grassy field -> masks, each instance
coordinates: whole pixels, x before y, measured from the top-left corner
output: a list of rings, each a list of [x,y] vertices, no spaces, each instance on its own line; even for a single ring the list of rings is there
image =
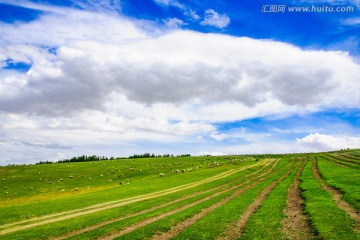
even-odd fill
[[[0,167],[0,239],[360,239],[360,150],[348,150],[344,151],[314,154],[223,156],[141,158],[112,160],[78,163],[63,163],[8,166]]]

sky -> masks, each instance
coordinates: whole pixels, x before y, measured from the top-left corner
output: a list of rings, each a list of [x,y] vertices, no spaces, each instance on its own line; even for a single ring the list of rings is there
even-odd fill
[[[265,153],[316,152],[360,147],[360,1],[264,0],[245,1],[195,0],[190,1],[176,0],[65,0],[40,1],[30,0],[0,0],[0,165],[31,163],[60,160],[82,155],[92,155],[122,157],[140,153],[210,155]]]

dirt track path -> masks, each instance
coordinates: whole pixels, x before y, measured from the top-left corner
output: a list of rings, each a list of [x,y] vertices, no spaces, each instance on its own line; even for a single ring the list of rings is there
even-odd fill
[[[39,217],[4,225],[0,226],[0,228],[8,228],[0,232],[0,236],[10,233],[46,224],[52,223],[69,219],[85,215],[118,207],[141,201],[142,201],[162,196],[178,192],[184,190],[196,187],[197,186],[217,180],[230,176],[240,171],[260,165],[265,164],[272,160],[265,160],[258,163],[248,166],[237,169],[233,169],[203,180],[197,182],[191,183],[186,184],[172,188],[148,194],[133,197],[105,203],[93,205],[91,206],[74,210],[57,213],[45,216]]]
[[[249,182],[255,180],[253,179],[258,179],[257,181],[243,188],[238,190],[234,193],[209,207],[204,209],[200,212],[192,217],[180,223],[173,227],[167,232],[153,236],[152,240],[165,240],[170,239],[198,221],[198,220],[202,218],[222,205],[230,201],[256,185],[261,182],[265,180],[262,177],[272,172],[276,165],[275,163],[269,170],[262,174],[249,179],[240,185],[235,187],[237,188],[244,185]]]
[[[359,165],[360,165],[360,162],[359,161],[355,161],[350,158],[350,160],[348,157],[341,155],[328,155],[334,159],[341,161],[343,161],[347,163],[353,164],[354,166]]]
[[[136,213],[124,216],[114,219],[107,221],[101,222],[97,224],[78,230],[76,230],[62,236],[54,237],[50,238],[53,240],[60,240],[87,232],[112,223],[127,219],[128,218],[138,216],[158,209],[178,202],[204,194],[214,191],[219,190],[235,182],[253,175],[255,175],[262,171],[262,170],[268,166],[273,163],[274,163],[275,166],[277,162],[273,162],[269,161],[269,162],[265,164],[262,168],[250,174],[243,177],[230,182],[208,190],[204,191],[202,191],[182,197],[170,202],[152,207]]]
[[[335,158],[331,158],[327,156],[323,158],[330,162],[340,167],[349,168],[353,168],[343,163],[339,160],[333,159]]]
[[[318,180],[322,188],[327,191],[330,192],[334,199],[336,203],[336,205],[350,215],[351,218],[355,220],[356,225],[355,229],[360,230],[360,212],[358,211],[354,208],[348,203],[346,201],[342,200],[342,194],[337,190],[331,187],[326,185],[319,172],[317,165],[317,160],[314,156],[313,161],[312,168],[314,175]]]
[[[301,191],[299,186],[300,182],[299,178],[304,168],[308,161],[307,159],[299,169],[295,177],[293,184],[289,187],[288,192],[286,203],[286,207],[284,211],[287,217],[282,222],[282,227],[281,231],[286,235],[287,239],[299,240],[306,239],[310,239],[314,237],[311,228],[308,223],[306,216],[303,213],[303,207],[304,201],[301,195]]]
[[[245,228],[248,221],[253,214],[268,196],[274,188],[290,174],[296,167],[297,166],[294,166],[287,171],[286,174],[281,177],[263,190],[257,197],[247,208],[244,213],[240,216],[239,220],[234,224],[232,224],[225,230],[224,235],[225,236],[221,237],[217,238],[223,240],[234,239],[238,239],[242,234]]]

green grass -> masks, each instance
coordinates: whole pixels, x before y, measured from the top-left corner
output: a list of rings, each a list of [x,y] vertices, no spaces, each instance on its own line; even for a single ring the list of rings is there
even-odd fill
[[[284,174],[292,166],[288,165],[288,161],[284,160],[277,167],[274,171],[266,176],[265,175],[266,179],[240,195],[228,202],[215,209],[215,210],[204,217],[174,238],[175,239],[215,239],[223,234],[229,224],[236,222],[240,216],[245,210],[249,204],[253,202],[260,192],[274,181]],[[273,173],[277,170],[281,170],[276,174]],[[250,182],[257,181],[254,180]]]
[[[6,224],[59,212],[75,210],[86,207],[153,193],[191,183],[195,183],[228,171],[250,166],[251,168],[239,171],[234,174],[196,186],[169,194],[113,208],[23,230],[4,235],[0,235],[0,239],[47,239],[53,236],[60,236],[75,230],[80,230],[89,226],[129,215],[133,215],[76,236],[69,239],[93,239],[97,237],[195,202],[220,191],[214,188],[221,186],[223,190],[245,183],[241,188],[253,183],[264,173],[270,169],[282,155],[264,156],[256,156],[183,157],[173,158],[128,159],[94,162],[12,166],[0,167],[0,225]],[[269,195],[250,219],[241,238],[260,239],[278,239],[283,237],[279,230],[280,222],[285,216],[283,212],[288,187],[291,183],[297,170],[299,162],[290,160],[308,156],[303,154],[285,155],[270,173],[263,177],[260,183],[218,207],[176,236],[175,239],[213,239],[219,237],[230,224],[235,223],[244,211],[265,188],[285,174],[291,168],[297,166]],[[301,177],[301,186],[305,200],[305,209],[320,238],[329,239],[354,239],[360,235],[353,231],[354,223],[345,213],[336,206],[329,193],[323,190],[311,172],[311,164],[307,164]],[[341,167],[334,162],[319,157],[319,171],[327,184],[338,189],[344,193],[343,199],[359,209],[359,169]],[[234,193],[234,189],[149,224],[119,238],[120,239],[142,239],[151,237],[155,233],[165,231]],[[353,156],[360,154],[360,150],[350,150],[337,153],[328,153],[337,156],[336,162],[349,155]],[[264,167],[264,158],[273,158],[270,165]],[[153,207],[158,207],[145,213],[135,214]],[[177,169],[186,173],[174,173]],[[352,162],[341,161],[347,164],[357,164]],[[166,177],[160,177],[159,173],[164,173]],[[357,161],[352,156],[351,161]],[[0,226],[0,232],[5,229]],[[118,183],[125,182],[124,186]],[[17,226],[28,224],[24,223]]]
[[[341,167],[319,156],[318,160],[318,164],[319,172],[327,185],[339,190],[343,193],[343,200],[347,201],[351,205],[360,212],[360,186],[359,188],[360,180],[360,171],[355,169],[349,168]]]
[[[169,229],[173,225],[199,212],[201,209],[211,205],[212,204],[229,195],[232,191],[228,192],[230,193],[225,193],[220,196],[202,203],[173,215],[165,218],[133,232],[129,234],[122,236],[121,239],[141,239],[145,236],[150,236],[158,231],[165,231]],[[240,179],[231,183],[228,187],[241,183],[245,180],[243,174],[240,174],[236,177]],[[86,236],[89,236],[89,234],[94,234],[99,232],[99,230],[94,231],[94,233],[87,233]],[[269,166],[262,170],[262,173],[271,167]],[[107,226],[107,231],[114,229]],[[116,226],[118,229],[118,225],[113,225]],[[95,235],[98,236],[98,234]]]
[[[164,231],[169,230],[171,226],[180,221],[184,220],[189,217],[197,213],[202,209],[211,205],[217,202],[223,198],[231,194],[234,190],[230,191],[219,196],[215,197],[197,205],[189,208],[165,218],[150,224],[140,229],[120,237],[119,239],[142,239],[146,236],[150,236],[158,231]],[[72,239],[81,239],[90,237],[97,237],[107,232],[119,229],[125,226],[124,224],[114,223],[84,234],[78,236]],[[183,204],[176,204],[166,209],[154,211],[158,214],[154,215],[147,215],[140,219],[142,220],[146,219],[152,216],[155,216],[162,213],[167,211],[185,205]],[[244,175],[242,174],[237,175],[238,180],[231,182],[228,187],[238,184],[244,181]],[[191,203],[202,198],[203,197],[198,197],[192,200],[187,200],[183,202],[187,204]],[[266,171],[270,166],[262,170],[262,172]]]
[[[301,178],[301,182],[300,186],[303,192],[302,194],[305,200],[305,210],[308,215],[312,225],[320,237],[326,239],[360,239],[360,234],[354,231],[354,221],[342,210],[338,208],[330,193],[323,189],[318,181],[313,174],[312,169],[312,161],[309,161],[305,167]]]
[[[332,153],[334,154],[329,154],[329,155],[342,161],[344,161],[359,165],[360,163],[360,159],[358,157],[348,154],[336,154]]]
[[[3,217],[2,220],[8,220],[6,218],[7,214],[15,216],[14,209],[24,214],[24,208],[26,208],[30,216],[40,215],[47,211],[50,212],[56,212],[67,208],[70,209],[76,208],[80,206],[84,206],[90,205],[89,202],[93,203],[97,203],[100,201],[104,201],[104,196],[109,196],[110,201],[115,198],[119,199],[127,197],[146,193],[168,188],[182,184],[196,181],[223,172],[231,167],[236,168],[250,165],[256,163],[253,161],[247,161],[235,165],[233,164],[224,165],[219,167],[203,167],[193,172],[183,173],[170,175],[160,179],[158,176],[151,176],[151,182],[150,186],[144,185],[142,180],[137,183],[121,186],[117,186],[113,188],[105,189],[95,192],[76,195],[71,196],[66,199],[45,200],[41,202],[4,207],[2,208],[9,211],[3,211],[0,213]],[[57,224],[53,224],[52,230],[46,231],[54,235],[62,234],[65,230],[68,231],[79,228],[117,216],[113,211],[105,211],[102,213],[97,213],[95,217],[89,216],[80,217],[72,221],[67,221],[60,224],[58,229]],[[153,203],[159,203],[168,201],[196,191],[205,190],[247,175],[260,168],[262,166],[258,166],[253,169],[247,169],[229,177],[205,184],[195,188],[180,192],[167,197],[157,198]],[[152,201],[146,201],[142,203],[136,205],[141,206],[139,210],[147,208]],[[80,203],[75,207],[74,206],[68,207],[68,205]],[[34,228],[35,235],[37,230],[37,229],[42,230],[43,228]],[[43,211],[39,213],[35,211],[39,209]],[[28,237],[31,236],[32,230],[29,230],[30,234]],[[119,212],[126,213],[126,211],[121,211]],[[87,204],[83,204],[84,200]]]
[[[157,232],[163,232],[169,230],[173,226],[180,222],[185,220],[200,212],[203,209],[209,207],[214,204],[226,197],[230,195],[235,191],[233,190],[213,198],[195,206],[191,207],[176,214],[170,216],[148,225],[135,231],[115,239],[133,240],[138,239],[144,239],[151,236]]]
[[[22,219],[68,210],[75,209],[95,204],[153,192],[200,180],[220,173],[236,167],[250,165],[256,163],[253,161],[244,162],[238,165],[228,164],[224,159],[213,158],[213,161],[217,161],[222,166],[214,167],[209,167],[203,158],[186,159],[182,158],[177,159],[170,159],[176,164],[176,168],[168,165],[168,169],[162,169],[160,161],[149,164],[147,159],[141,160],[129,161],[129,160],[96,162],[86,163],[74,163],[69,167],[68,164],[35,165],[26,167],[30,169],[35,168],[37,169],[27,173],[29,177],[25,187],[20,187],[26,180],[16,181],[18,179],[26,179],[26,175],[21,177],[15,172],[22,173],[24,167],[18,166],[16,172],[12,169],[1,177],[6,181],[1,182],[3,188],[7,187],[6,191],[10,192],[13,191],[18,195],[23,195],[22,191],[32,192],[29,186],[34,186],[34,191],[38,185],[45,185],[50,188],[49,193],[33,193],[28,197],[20,197],[12,196],[11,199],[7,196],[0,201],[0,224],[4,224]],[[52,168],[59,169],[63,169],[63,171],[57,171],[52,175],[52,179],[63,179],[62,184],[66,184],[65,192],[60,192],[59,186],[38,181],[38,176],[34,177],[39,172],[50,172]],[[105,181],[110,178],[103,173],[110,172],[116,165],[120,167],[142,168],[142,171],[135,172],[129,169],[125,174],[128,178],[109,182]],[[176,174],[171,172],[171,168],[176,169],[180,164],[184,170],[193,167],[194,171]],[[74,168],[73,172],[79,172],[79,176],[69,175],[68,168]],[[167,175],[163,178],[158,178],[161,171]],[[126,185],[120,186],[119,181],[123,181]],[[75,176],[72,178],[65,178],[66,175]],[[198,165],[202,165],[202,169],[196,169]],[[76,192],[74,187],[78,187],[80,191]],[[98,178],[94,177],[96,171]],[[101,169],[96,165],[102,165]],[[90,185],[94,179],[94,185]]]
[[[276,187],[274,189],[265,200],[259,207],[259,208],[250,218],[243,233],[242,239],[279,239],[284,238],[284,234],[280,231],[281,227],[281,221],[287,216],[283,213],[286,206],[286,200],[289,186],[291,185],[298,170],[300,166],[297,166],[297,168],[293,170],[289,176],[288,176]]]
[[[346,161],[345,161],[342,159],[336,157],[332,155],[322,155],[323,158],[327,160],[338,164],[338,165],[346,167],[360,170],[360,165],[358,164]]]

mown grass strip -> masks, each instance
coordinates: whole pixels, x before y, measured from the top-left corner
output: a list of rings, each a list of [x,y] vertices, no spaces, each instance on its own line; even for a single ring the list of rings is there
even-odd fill
[[[345,155],[347,156],[351,156],[353,159],[360,160],[360,154],[352,153]]]
[[[293,167],[290,169],[283,175],[278,179],[271,183],[271,185],[267,186],[256,198],[246,209],[242,214],[238,220],[234,225],[230,225],[225,231],[224,236],[218,239],[236,239],[242,236],[244,230],[250,218],[253,214],[255,212],[256,212],[259,207],[269,195],[277,185],[283,181],[295,168],[296,167]]]
[[[140,228],[137,228],[136,230],[124,235],[114,237],[113,239],[129,240],[142,239],[149,238],[153,234],[158,231],[166,231],[170,229],[179,222],[185,221],[195,215],[199,214],[203,210],[215,205],[227,198],[233,194],[235,190],[231,190],[227,192],[205,201],[199,204],[194,205],[188,208],[178,212],[170,215],[164,218],[158,219],[150,224],[145,225]],[[103,237],[98,239],[104,239]],[[110,238],[104,238],[107,239],[112,239]]]
[[[345,211],[345,212],[349,214],[352,219],[355,220],[356,226],[357,229],[360,230],[360,213],[353,208],[350,204],[345,201],[342,200],[342,196],[341,192],[337,190],[326,185],[320,174],[318,170],[317,162],[317,158],[315,156],[312,168],[314,173],[314,175],[320,183],[321,187],[325,190],[329,192],[330,192],[336,203],[338,207]]]
[[[169,189],[156,192],[150,194],[142,195],[134,197],[106,203],[94,205],[89,207],[84,208],[50,215],[40,217],[2,226],[3,228],[15,225],[19,225],[15,227],[6,229],[0,232],[0,235],[8,234],[9,233],[46,224],[60,221],[84,215],[113,208],[123,206],[128,204],[145,200],[157,197],[166,195],[191,188],[213,181],[232,175],[238,172],[248,168],[252,167],[256,164],[250,166],[244,167],[238,169],[234,169],[200,181],[183,185]],[[26,225],[21,225],[25,223],[30,223]]]
[[[203,210],[185,221],[181,222],[170,229],[170,230],[159,235],[156,235],[152,238],[157,240],[164,239],[170,239],[197,222],[197,221],[224,204],[232,200],[246,191],[250,189],[256,185],[260,182],[264,181],[265,180],[260,178],[271,172],[272,168],[268,172],[261,175],[257,177],[259,180],[238,190],[232,194],[232,195],[213,205]],[[244,185],[248,182],[252,181],[250,180],[246,181],[243,185]]]
[[[199,202],[190,204],[185,207],[177,209],[176,210],[161,214],[161,217],[157,217],[150,219],[145,220],[140,223],[135,224],[132,226],[127,227],[127,228],[112,232],[109,233],[104,236],[103,236],[98,239],[111,239],[123,236],[124,235],[134,231],[134,230],[145,226],[149,224],[157,221],[163,218],[180,212],[184,210],[197,205],[198,204],[202,203],[200,200]],[[215,197],[220,194],[223,194],[227,192],[232,191],[239,187],[240,186],[234,186],[229,189],[222,191],[212,195],[207,198],[204,198],[203,201],[207,201],[211,198]],[[270,173],[274,167],[275,169],[275,164],[272,168],[265,173],[264,174]],[[239,184],[242,185],[246,183],[244,183]]]
[[[298,188],[297,181],[306,163],[303,159],[303,163],[281,182],[275,187],[253,215],[252,215],[247,223],[243,233],[240,239],[283,239],[286,237],[289,239],[310,239],[311,235],[306,224],[306,219],[299,217],[303,216],[301,209],[301,205],[299,206],[300,210],[296,215],[298,221],[294,222],[294,218],[290,219],[291,215],[289,211],[293,211],[294,209],[289,210],[289,201],[295,200],[288,197],[292,190],[297,190],[291,187]]]
[[[303,192],[302,194],[305,200],[305,211],[309,218],[314,229],[316,230],[319,237],[325,239],[332,239],[336,240],[341,239],[359,239],[359,233],[354,231],[355,222],[350,218],[348,214],[341,209],[338,208],[330,193],[322,188],[319,182],[316,178],[312,170],[313,160],[307,163],[300,178],[301,182],[300,186]]]
[[[210,182],[206,184],[180,192],[176,192],[176,193],[155,199],[151,199],[144,202],[134,203],[126,206],[126,208],[114,208],[91,214],[86,216],[82,216],[51,224],[45,226],[27,230],[27,235],[23,230],[17,234],[5,235],[14,238],[17,236],[27,236],[28,239],[37,239],[36,231],[41,232],[44,230],[44,236],[50,237],[49,232],[53,236],[65,234],[70,231],[77,229],[77,230],[87,228],[91,225],[95,228],[99,227],[98,224],[101,223],[107,224],[107,222],[116,222],[114,218],[119,218],[121,219],[135,212],[136,213],[143,211],[143,210],[163,203],[163,204],[183,197],[187,197],[192,194],[201,194],[201,191],[216,190],[216,189],[229,187],[247,176],[263,171],[275,164],[275,161],[267,161],[264,166],[260,165],[256,167],[241,171],[234,175],[231,175],[226,178],[219,179],[219,180]]]
[[[321,157],[317,157],[317,163],[318,169],[321,176],[327,185],[335,189],[340,191],[342,195],[342,199],[350,204],[354,208],[359,212],[360,210],[360,190],[359,186],[360,182],[360,171],[355,169],[338,167],[337,165],[329,161],[328,161]]]
[[[185,212],[167,217],[167,218],[157,222],[154,224],[148,225],[132,233],[127,235],[121,236],[121,239],[133,239],[134,235],[140,237],[135,239],[142,239],[147,236],[147,238],[158,231],[163,233],[156,234],[153,239],[163,238],[167,239],[180,232],[182,232],[177,236],[173,239],[189,239],[187,238],[196,239],[210,239],[204,236],[201,237],[197,234],[206,234],[214,230],[213,225],[209,232],[209,229],[204,230],[197,228],[198,224],[198,220],[202,221],[205,218],[210,214],[228,204],[229,198],[233,198],[234,196],[229,196],[228,198],[209,207],[205,209],[199,210],[195,215],[187,216]],[[255,188],[259,185],[258,182],[264,181],[270,177],[265,178],[263,173],[262,176],[258,176],[252,180],[248,178],[248,184]],[[249,188],[248,185],[238,190],[234,194],[242,196],[241,192],[245,190],[246,193],[253,193],[253,191],[246,191]],[[282,170],[284,166],[280,166],[287,162],[283,160],[275,167],[277,173],[279,170],[279,166]],[[186,232],[190,229],[194,229],[195,226],[196,231],[191,233],[191,235],[187,235],[183,236],[182,233]],[[220,217],[217,221],[217,225],[216,229],[220,229],[219,228]],[[272,173],[268,172],[271,176],[275,170],[274,169]],[[169,225],[168,222],[174,223],[173,225]],[[180,220],[184,219],[184,215],[187,219],[182,221]],[[236,196],[237,199],[240,196]],[[165,228],[167,231],[164,232]],[[184,231],[182,230],[187,229]]]
[[[360,167],[359,164],[360,166],[360,161],[358,161],[342,156],[344,155],[339,155],[332,154],[328,155],[328,156],[339,161],[347,163],[355,167]]]
[[[334,153],[334,156],[336,156],[342,159],[348,159],[354,162],[355,163],[359,164],[360,162],[360,157],[354,155],[348,154],[337,154],[335,155]]]
[[[11,166],[4,168],[0,174],[5,181],[0,181],[0,186],[6,187],[6,191],[0,191],[0,225],[12,223],[61,212],[79,209],[98,204],[119,200],[119,196],[127,198],[158,191],[201,180],[221,173],[231,169],[253,165],[257,162],[246,159],[237,159],[229,162],[223,158],[213,157],[188,158],[186,159],[146,159],[126,161],[113,161],[105,163],[101,162],[101,167],[95,163],[54,164],[48,165]],[[182,174],[172,173],[171,170],[179,168],[184,169],[192,167],[203,164],[202,168],[196,169],[192,172]],[[163,168],[166,160],[175,162]],[[163,179],[158,177],[160,172],[167,173]],[[129,184],[125,186],[119,186],[119,180]],[[207,166],[217,160],[217,166]],[[110,177],[113,181],[111,183],[107,182]],[[78,187],[79,191],[74,191],[74,187]],[[74,175],[70,180],[69,175]],[[257,163],[262,164],[262,160]],[[131,171],[126,165],[130,166]],[[63,179],[60,183],[56,182]],[[129,179],[128,183],[124,181]]]
[[[286,207],[284,210],[284,214],[287,216],[280,221],[282,226],[281,231],[286,239],[316,239],[316,235],[314,229],[311,228],[309,221],[307,217],[304,213],[304,200],[301,195],[300,183],[300,179],[299,179],[308,160],[309,159],[305,157],[304,162],[298,171],[291,186],[289,187],[287,191]]]
[[[145,214],[160,208],[177,203],[186,199],[194,198],[194,197],[215,191],[220,190],[223,188],[231,186],[231,185],[243,180],[245,178],[247,178],[253,175],[255,175],[261,172],[267,168],[272,165],[276,165],[276,162],[269,162],[259,169],[254,172],[247,174],[229,182],[216,187],[201,191],[191,194],[183,196],[172,201],[167,201],[167,202],[163,204],[157,205],[144,209],[144,210],[122,216],[118,218],[113,218],[110,220],[101,222],[92,226],[89,226],[85,228],[75,231],[69,233],[63,236],[55,237],[51,239],[58,240],[64,239],[66,238],[87,232],[106,225],[112,223],[124,220],[127,218],[134,217],[140,215]]]
[[[294,163],[292,162],[290,165],[282,166],[282,168],[273,171],[269,176],[265,177],[260,177],[256,184],[249,189],[230,201],[220,206],[183,231],[172,239],[216,239],[223,234],[227,227],[231,224],[235,223],[239,218],[239,217],[245,210],[264,189],[283,175]],[[283,164],[286,161],[282,161]],[[216,228],[214,225],[216,222]]]
[[[335,163],[341,166],[349,168],[359,169],[360,167],[360,166],[347,162],[341,160],[336,158],[329,155],[322,155],[323,158],[327,160]]]

